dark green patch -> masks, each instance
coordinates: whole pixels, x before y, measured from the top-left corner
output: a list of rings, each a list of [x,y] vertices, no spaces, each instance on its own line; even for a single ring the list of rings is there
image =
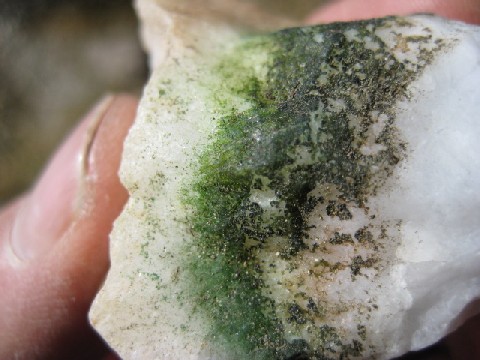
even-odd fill
[[[369,268],[373,266],[376,262],[376,260],[371,258],[364,260],[361,255],[360,257],[359,255],[354,257],[350,267],[352,275],[356,275],[355,276],[360,274],[362,268]]]
[[[352,215],[345,204],[341,203],[341,205],[334,201],[330,201],[326,209],[328,217],[329,216],[338,216],[340,220],[348,220],[352,218]]]
[[[363,325],[359,325],[361,324],[357,325],[357,332],[360,338],[364,341],[366,340],[366,327]]]
[[[149,254],[147,250],[148,245],[149,247],[149,243],[148,241],[146,242],[141,244],[140,255],[146,259],[150,258],[149,257]]]
[[[348,243],[353,244],[353,240],[350,234],[341,234],[337,232],[336,232],[333,237],[329,240],[330,243],[338,245]]]
[[[354,237],[361,243],[372,243],[374,242],[372,233],[369,231],[367,227],[364,227],[355,232]]]
[[[307,320],[305,316],[305,311],[298,305],[299,304],[293,303],[289,305],[288,310],[289,317],[288,320],[289,322],[293,322],[297,324],[304,324],[308,321]]]
[[[157,290],[159,290],[163,287],[161,283],[161,279],[159,275],[156,273],[145,273],[145,274],[151,281],[155,282],[155,286]]]

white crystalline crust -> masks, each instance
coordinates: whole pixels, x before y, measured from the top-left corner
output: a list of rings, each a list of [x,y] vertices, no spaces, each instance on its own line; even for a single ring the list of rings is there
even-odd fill
[[[396,108],[396,127],[407,146],[407,154],[375,196],[368,198],[368,205],[372,213],[382,214],[382,221],[398,222],[396,238],[400,241],[384,251],[389,257],[388,265],[372,284],[367,276],[352,281],[349,271],[338,271],[331,283],[319,289],[331,299],[358,303],[374,301],[379,310],[365,317],[371,349],[367,349],[374,358],[387,359],[431,344],[452,330],[451,325],[466,305],[480,294],[480,167],[480,31],[476,28],[427,16],[409,18],[418,26],[408,29],[415,35],[421,35],[425,28],[430,29],[435,37],[453,40],[408,88],[408,99],[399,99]],[[180,201],[182,188],[195,173],[196,156],[208,143],[216,128],[215,119],[222,115],[212,98],[209,90],[222,87],[216,74],[204,74],[212,58],[205,55],[198,57],[189,50],[178,49],[155,70],[143,96],[136,121],[127,139],[121,169],[121,178],[131,195],[124,211],[115,224],[111,237],[112,266],[105,284],[95,301],[90,316],[92,323],[123,359],[229,359],[222,348],[214,350],[207,336],[209,320],[203,312],[193,311],[196,304],[178,301],[185,285],[184,274],[178,263],[181,246],[193,240],[186,216],[191,210]],[[397,59],[408,66],[418,58],[414,45],[402,52],[397,32],[384,30],[376,34],[390,47],[398,46]],[[353,219],[338,224],[333,220],[326,224],[313,214],[310,221],[318,226],[342,226],[353,234],[366,220],[360,211],[353,210]],[[346,329],[356,330],[358,313],[354,310],[342,313],[338,319]],[[231,107],[246,109],[251,105],[243,98],[227,94]],[[274,194],[254,193],[250,199],[266,207]],[[217,43],[234,41],[235,32],[227,32],[223,39],[219,33]],[[271,278],[274,298],[290,297],[274,286],[276,279]],[[375,113],[378,128],[386,121],[384,115]],[[260,70],[266,58],[258,55],[254,58]],[[378,151],[373,143],[362,150],[367,153]],[[349,257],[354,249],[346,246],[344,256]],[[331,107],[341,107],[342,103],[332,99]],[[352,39],[359,35],[352,31],[347,36]],[[376,48],[372,39],[367,46]]]
[[[403,316],[404,327],[412,333],[410,348],[418,349],[432,343],[449,331],[450,324],[468,302],[480,295],[480,230],[478,221],[480,209],[480,144],[478,140],[480,133],[480,90],[478,85],[480,78],[480,31],[469,34],[461,34],[459,41],[447,55],[439,58],[410,88],[413,101],[403,101],[398,104],[397,124],[412,150],[409,160],[400,166],[391,184],[385,187],[382,211],[386,216],[403,219],[402,229],[403,241],[396,253],[399,261],[404,268],[405,284],[412,297],[411,309]],[[387,202],[396,206],[386,206]]]

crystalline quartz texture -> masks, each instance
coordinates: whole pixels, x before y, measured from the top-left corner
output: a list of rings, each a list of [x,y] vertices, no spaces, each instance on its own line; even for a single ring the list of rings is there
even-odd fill
[[[131,193],[129,202],[114,227],[111,242],[112,268],[90,314],[92,323],[123,359],[257,359],[284,358],[303,352],[313,359],[321,354],[329,358],[389,358],[431,344],[452,330],[451,325],[467,304],[480,295],[480,142],[480,32],[478,28],[429,16],[409,17],[296,30],[297,43],[303,39],[331,51],[354,44],[377,55],[387,77],[361,72],[369,67],[360,60],[346,57],[338,63],[325,56],[320,63],[293,62],[292,69],[311,65],[323,69],[315,83],[284,88],[285,111],[298,115],[298,123],[286,121],[284,127],[269,128],[257,113],[259,129],[246,124],[239,138],[222,143],[221,137],[230,131],[219,120],[251,112],[258,104],[235,87],[253,73],[263,88],[274,78],[271,65],[280,56],[267,41],[254,42],[247,50],[239,45],[241,36],[228,31],[210,48],[198,39],[198,53],[180,45],[161,61],[157,52],[157,66],[146,89],[136,121],[127,139],[121,170],[122,181]],[[222,254],[197,243],[207,236],[191,222],[202,218],[197,204],[184,198],[203,198],[193,188],[208,183],[210,174],[205,161],[223,171],[234,163],[231,174],[247,173],[252,184],[241,204],[251,206],[246,210],[237,209],[240,237],[250,257],[244,262],[222,259]],[[278,167],[277,180],[290,191],[294,171],[319,171],[302,203],[281,194],[267,175],[272,158],[284,151],[292,161]],[[222,288],[235,288],[237,279],[211,285],[208,280],[224,270],[225,264],[238,267],[236,277],[262,280],[253,288],[250,300],[232,292],[222,299]],[[294,207],[301,212],[302,226],[270,233],[261,226],[252,234],[256,214],[267,223],[277,219],[292,223]],[[357,85],[330,84],[333,64],[343,73],[358,71]],[[219,165],[209,157],[225,153],[238,154],[236,144],[245,141],[245,158]],[[310,97],[309,112],[290,110],[305,103],[297,93]],[[218,60],[231,61],[232,73],[219,71]],[[265,319],[265,327],[250,324],[254,312],[265,312],[252,319]],[[216,213],[212,204],[212,222],[225,215]],[[275,142],[284,137],[287,142],[276,149]],[[335,145],[345,140],[349,151]],[[294,233],[303,235],[301,241],[292,239]],[[338,131],[335,121],[347,124]],[[246,309],[244,313],[234,314],[235,309]],[[316,153],[306,145],[319,147]],[[337,150],[345,159],[335,158]],[[244,308],[234,302],[246,301]],[[225,195],[215,190],[219,200]],[[347,140],[333,138],[347,135]],[[340,91],[352,88],[351,94]],[[339,41],[334,47],[328,41]]]

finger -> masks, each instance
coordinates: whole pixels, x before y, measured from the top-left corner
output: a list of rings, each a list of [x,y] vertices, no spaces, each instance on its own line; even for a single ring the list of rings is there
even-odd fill
[[[104,101],[84,119],[56,154],[32,191],[0,213],[0,308],[2,312],[0,319],[0,359],[55,359],[98,358],[108,350],[87,323],[87,311],[108,269],[108,237],[113,221],[119,214],[127,198],[127,193],[120,183],[117,174],[124,140],[136,112],[137,100],[128,96],[117,96]]]
[[[453,19],[460,20],[470,23],[480,24],[480,0],[415,0],[409,1],[387,0],[340,0],[329,2],[311,15],[306,21],[310,24],[357,20],[387,16],[388,15],[406,15],[416,13],[433,13],[445,17]]]
[[[452,359],[478,359],[480,352],[480,345],[479,341],[480,337],[480,315],[476,315],[465,322],[459,329],[447,336],[444,342],[448,348]]]

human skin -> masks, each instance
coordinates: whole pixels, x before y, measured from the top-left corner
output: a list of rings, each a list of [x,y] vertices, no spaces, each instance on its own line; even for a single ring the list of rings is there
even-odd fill
[[[313,13],[306,21],[311,24],[320,23],[324,23],[336,21],[347,21],[364,19],[392,15],[406,15],[416,13],[433,13],[441,16],[474,24],[480,24],[480,0],[340,0],[336,1],[330,1]]]
[[[129,96],[108,97],[83,119],[53,157],[32,189],[5,207],[0,214],[0,359],[101,359],[109,350],[87,323],[87,311],[108,269],[108,236],[114,220],[121,210],[128,196],[117,176],[123,141],[135,115],[138,100]]]
[[[117,177],[124,139],[134,119],[137,103],[134,97],[121,95],[107,98],[85,117],[57,151],[32,189],[0,209],[0,359],[101,359],[114,356],[90,326],[87,319],[88,309],[108,270],[108,235],[115,220],[129,196]],[[480,0],[418,0],[414,1],[388,0],[341,0],[328,3],[306,19],[308,23],[321,23],[352,20],[396,14],[403,15],[418,12],[429,12],[459,20],[480,24]],[[438,344],[422,352],[409,354],[403,359],[470,359],[480,352],[480,319],[473,318],[457,331]]]

